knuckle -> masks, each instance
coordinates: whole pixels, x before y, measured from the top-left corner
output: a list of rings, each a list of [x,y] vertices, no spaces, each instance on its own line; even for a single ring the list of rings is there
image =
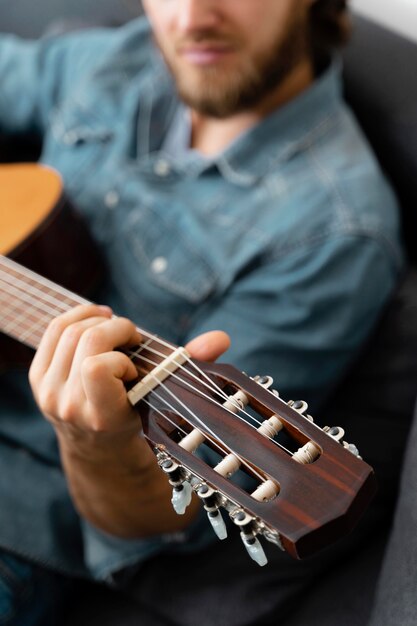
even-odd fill
[[[37,396],[37,401],[39,406],[43,413],[51,414],[56,413],[56,409],[57,399],[56,395],[55,390],[48,386],[45,385],[39,389]]]
[[[68,424],[72,424],[76,423],[78,417],[79,411],[78,405],[70,399],[66,399],[60,407],[59,412],[59,416],[61,421]]]
[[[106,368],[102,362],[96,357],[93,356],[85,358],[81,366],[82,371],[82,375],[88,378],[93,381],[100,380],[103,376],[103,374]]]
[[[104,334],[102,328],[101,330],[100,325],[86,329],[83,335],[83,340],[84,344],[87,349],[96,349],[102,342]]]
[[[81,333],[79,328],[77,324],[72,324],[64,329],[63,334],[62,332],[62,337],[66,344],[72,344],[70,345],[76,344],[78,343]]]
[[[105,427],[105,423],[102,417],[96,413],[95,413],[90,416],[89,421],[89,427],[92,432],[96,434],[97,434],[105,432],[106,428]]]

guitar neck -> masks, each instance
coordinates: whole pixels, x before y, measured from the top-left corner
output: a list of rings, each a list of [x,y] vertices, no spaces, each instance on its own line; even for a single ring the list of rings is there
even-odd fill
[[[81,297],[4,256],[0,255],[0,309],[2,314],[0,321],[0,332],[31,348],[36,350],[45,331],[49,324],[54,318],[78,305],[91,303],[86,299]],[[142,356],[152,356],[152,350],[156,351],[159,359],[171,355],[176,346],[141,328],[137,327],[143,339],[140,345]],[[128,352],[129,356],[136,366],[140,375],[144,375],[153,369],[154,364],[150,359],[148,364],[142,359],[137,359],[136,354]]]
[[[6,257],[0,255],[0,306],[1,310],[0,331],[26,345],[35,349],[39,346],[41,338],[49,323],[60,314],[80,304],[87,304],[88,301],[31,271]]]

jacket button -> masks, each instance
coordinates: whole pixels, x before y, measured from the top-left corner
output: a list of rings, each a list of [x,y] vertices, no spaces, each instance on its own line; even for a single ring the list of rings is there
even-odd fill
[[[119,202],[119,195],[116,191],[112,190],[108,192],[107,192],[104,199],[105,205],[109,208],[113,208],[117,206]]]
[[[164,257],[161,256],[154,258],[152,262],[151,263],[151,270],[155,273],[159,274],[164,272],[166,269],[168,265],[167,259]]]
[[[63,139],[64,143],[68,145],[72,145],[76,144],[79,138],[79,136],[77,132],[72,130],[68,130],[63,136]]]
[[[164,159],[161,159],[157,160],[154,166],[154,170],[155,174],[161,177],[165,177],[166,176],[170,173],[171,169],[170,164]]]

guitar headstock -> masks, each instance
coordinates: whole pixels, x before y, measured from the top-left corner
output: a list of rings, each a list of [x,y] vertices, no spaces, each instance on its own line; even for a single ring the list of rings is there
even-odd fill
[[[304,558],[345,535],[355,526],[375,492],[376,482],[372,468],[361,459],[355,446],[342,441],[345,432],[339,427],[320,429],[307,413],[307,404],[301,401],[285,402],[270,387],[272,380],[268,377],[250,378],[229,365],[202,363],[188,359],[177,371],[148,392],[139,402],[145,435],[156,454],[161,468],[167,475],[173,487],[173,506],[181,514],[194,492],[200,497],[215,531],[222,540],[227,533],[220,511],[225,510],[241,532],[242,539],[251,557],[260,564],[266,562],[258,537],[264,537],[297,558]],[[211,450],[216,459],[208,464],[197,452],[202,446]],[[248,477],[249,489],[244,489],[236,476],[243,473]]]

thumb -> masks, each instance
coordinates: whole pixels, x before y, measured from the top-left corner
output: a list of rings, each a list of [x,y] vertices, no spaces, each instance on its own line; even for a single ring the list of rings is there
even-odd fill
[[[224,331],[210,331],[198,336],[192,340],[185,346],[192,357],[204,361],[214,361],[225,352],[230,346],[230,338]]]

